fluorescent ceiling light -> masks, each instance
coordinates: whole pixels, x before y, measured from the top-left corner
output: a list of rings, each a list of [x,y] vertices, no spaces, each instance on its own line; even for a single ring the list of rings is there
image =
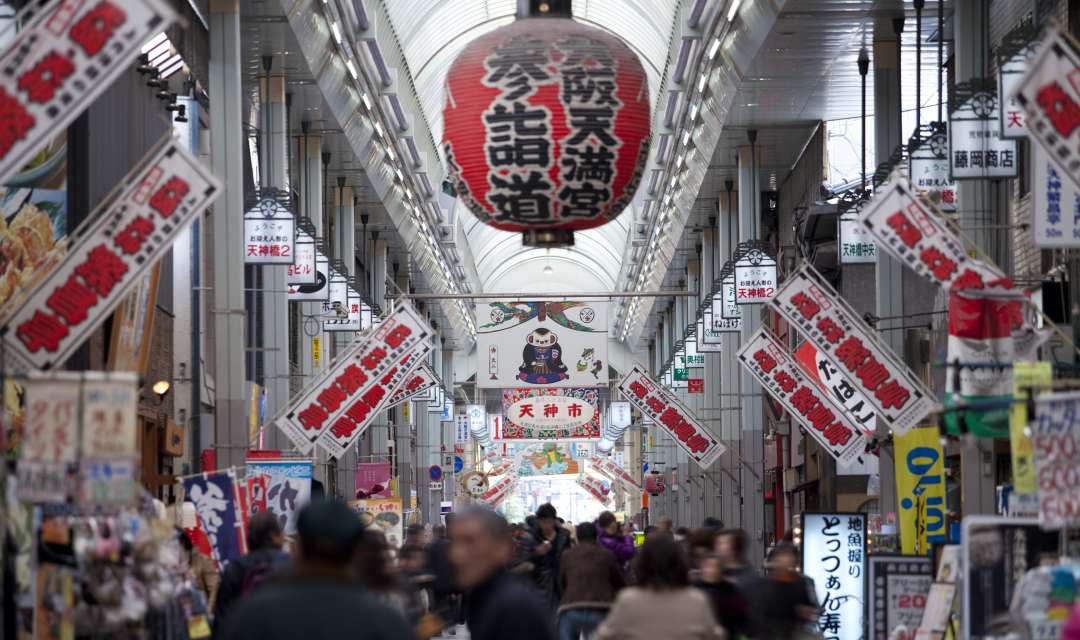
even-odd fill
[[[732,0],[731,4],[728,11],[727,18],[729,22],[733,21],[738,11],[741,0]]]
[[[358,74],[356,68],[351,60],[346,60],[345,63],[348,70],[353,79],[356,80],[358,79]],[[366,93],[362,97],[365,101],[366,105]]]

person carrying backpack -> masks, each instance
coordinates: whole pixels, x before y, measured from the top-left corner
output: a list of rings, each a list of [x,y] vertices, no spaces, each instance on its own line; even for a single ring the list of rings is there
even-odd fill
[[[285,537],[277,516],[268,512],[261,512],[253,515],[249,521],[247,539],[249,553],[228,565],[223,572],[214,608],[214,630],[220,630],[228,612],[236,606],[239,601],[277,572],[287,567],[289,563],[289,556],[282,550]]]

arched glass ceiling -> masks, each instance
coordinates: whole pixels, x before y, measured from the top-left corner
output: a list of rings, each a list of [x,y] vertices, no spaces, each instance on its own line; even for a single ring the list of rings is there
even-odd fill
[[[504,232],[483,225],[468,214],[465,228],[484,292],[614,290],[633,215],[629,209],[616,220],[598,229],[575,233],[575,246],[570,249],[548,250],[523,248],[520,234]],[[466,44],[481,35],[513,21],[518,0],[382,0],[409,68],[426,120],[436,144],[441,141],[444,80],[449,67]],[[637,53],[645,68],[653,109],[666,66],[677,9],[684,0],[573,0],[574,19],[618,35]]]

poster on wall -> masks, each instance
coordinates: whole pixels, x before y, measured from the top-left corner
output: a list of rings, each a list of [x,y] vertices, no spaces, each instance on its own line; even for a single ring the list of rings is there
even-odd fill
[[[818,603],[822,609],[817,627],[826,637],[842,640],[864,640],[864,605],[866,549],[866,515],[855,513],[803,513],[802,518],[803,537],[802,556],[803,573],[814,581]]]
[[[400,548],[403,542],[404,518],[402,502],[401,498],[389,498],[385,499],[372,499],[358,500],[348,503],[358,514],[365,527],[376,526],[383,532],[390,548],[396,549]]]
[[[291,535],[297,532],[297,519],[300,510],[310,502],[313,471],[313,464],[311,460],[284,459],[280,460],[247,460],[246,465],[246,476],[267,476],[266,502],[268,511],[276,515],[285,533]]]
[[[900,624],[911,630],[919,628],[933,579],[933,565],[929,557],[921,556],[917,557],[876,553],[867,557],[867,606],[870,639],[887,638]]]
[[[597,389],[584,388],[570,389],[519,388],[515,389],[504,389],[502,393],[503,421],[501,439],[595,439],[601,436],[599,397]]]
[[[478,366],[477,385],[482,388],[535,387],[593,387],[607,384],[608,355],[607,350],[608,332],[607,303],[603,301],[518,301],[506,300],[479,304],[476,311],[479,322],[477,341]]]
[[[894,452],[897,504],[897,517],[901,552],[908,555],[925,555],[933,545],[945,544],[947,540],[947,527],[945,493],[944,459],[939,428],[935,424],[912,429],[905,433],[894,436]]]
[[[1033,224],[1033,241],[1036,246],[1046,248],[1071,248],[1080,247],[1080,189],[1062,171],[1053,161],[1045,149],[1038,145],[1031,145],[1033,176],[1031,186],[1031,209]]]
[[[356,490],[355,494],[357,499],[384,498],[391,498],[392,465],[388,462],[376,462],[372,463],[358,463],[355,482]]]
[[[175,235],[220,194],[220,182],[166,134],[165,138],[125,177],[114,191],[89,217],[92,222],[84,229],[77,242],[32,294],[5,319],[2,335],[8,354],[33,369],[45,370],[63,363],[83,342],[89,333],[101,325],[163,253],[170,248]]]

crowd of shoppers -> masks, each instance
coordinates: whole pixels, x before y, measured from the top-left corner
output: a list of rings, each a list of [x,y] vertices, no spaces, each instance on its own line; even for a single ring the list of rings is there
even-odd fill
[[[646,529],[643,541],[635,537],[634,526],[605,511],[592,522],[566,523],[551,504],[543,504],[524,523],[511,525],[498,513],[478,505],[447,516],[439,527],[409,526],[402,547],[392,548],[379,528],[365,528],[356,513],[342,503],[320,498],[304,509],[298,519],[298,539],[289,554],[278,519],[270,514],[254,514],[248,526],[248,555],[228,565],[219,580],[211,562],[180,538],[193,583],[210,601],[214,637],[228,640],[296,638],[424,639],[453,635],[462,623],[473,640],[599,640],[664,638],[674,640],[813,638],[819,611],[812,582],[798,571],[797,550],[786,543],[771,548],[762,575],[746,556],[747,535],[711,519],[698,529],[677,528],[669,517]]]

